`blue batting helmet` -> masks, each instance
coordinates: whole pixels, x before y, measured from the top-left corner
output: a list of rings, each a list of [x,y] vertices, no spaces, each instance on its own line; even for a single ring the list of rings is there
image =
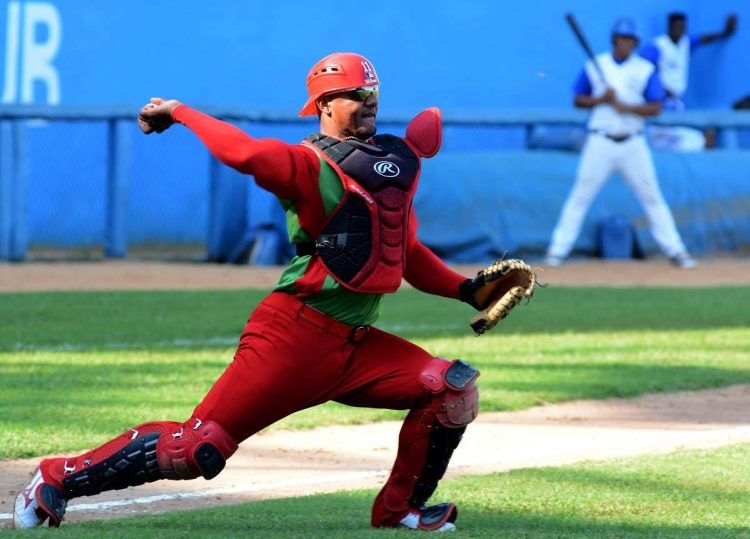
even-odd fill
[[[612,28],[612,36],[619,36],[630,37],[640,41],[640,35],[635,20],[629,17],[622,17],[616,20]]]

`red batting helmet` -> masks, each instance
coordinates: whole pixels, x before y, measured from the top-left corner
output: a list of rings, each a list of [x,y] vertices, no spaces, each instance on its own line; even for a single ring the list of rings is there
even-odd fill
[[[317,113],[316,100],[327,93],[350,90],[364,86],[372,86],[380,84],[374,68],[369,60],[360,55],[352,53],[334,53],[317,62],[308,73],[306,81],[309,98],[298,114],[300,116],[312,115]]]

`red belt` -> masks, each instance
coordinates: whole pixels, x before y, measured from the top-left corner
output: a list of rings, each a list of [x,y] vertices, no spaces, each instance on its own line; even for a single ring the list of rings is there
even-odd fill
[[[292,310],[297,318],[302,318],[321,328],[324,331],[346,339],[354,343],[360,342],[369,332],[370,326],[365,325],[359,326],[354,326],[343,323],[336,320],[330,316],[307,305],[292,295],[282,292],[274,292],[264,299],[262,303],[283,311]]]

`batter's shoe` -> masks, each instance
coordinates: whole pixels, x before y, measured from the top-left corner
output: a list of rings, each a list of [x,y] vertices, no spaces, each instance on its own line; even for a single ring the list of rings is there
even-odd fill
[[[696,268],[698,264],[696,260],[691,257],[687,252],[683,252],[671,257],[670,258],[670,262],[675,266],[681,269],[691,269]]]
[[[547,255],[544,260],[544,265],[550,267],[557,267],[561,266],[563,262],[563,258],[555,256]]]
[[[45,461],[43,461],[35,473],[29,485],[18,494],[15,503],[13,517],[14,528],[22,529],[35,528],[49,518],[49,527],[59,527],[66,509],[67,501],[63,496],[62,489],[55,486],[54,482],[45,477],[44,468]]]
[[[437,505],[415,509],[402,518],[399,522],[400,526],[415,530],[444,532],[456,530],[455,521],[458,513],[455,504],[451,503],[443,503]]]

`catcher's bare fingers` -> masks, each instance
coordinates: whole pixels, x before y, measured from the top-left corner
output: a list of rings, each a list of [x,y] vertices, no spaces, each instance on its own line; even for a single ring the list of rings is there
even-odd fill
[[[172,118],[172,111],[181,103],[175,99],[165,100],[161,98],[151,98],[150,103],[147,104],[140,110],[138,118],[138,124],[140,128],[144,133],[149,134],[152,132],[161,133],[170,127],[175,122]]]
[[[171,119],[171,113],[180,103],[179,101],[174,99],[166,100],[159,98],[151,98],[150,102],[142,107],[140,111],[140,115],[147,119],[159,116],[168,117]]]
[[[154,113],[154,109],[158,106],[150,103],[140,109],[139,114],[137,118],[137,122],[139,127],[144,134],[151,134],[154,130],[154,126],[152,125]]]
[[[155,117],[165,113],[159,105],[153,103],[149,103],[140,108],[139,116],[147,119]]]
[[[153,126],[150,123],[140,116],[137,119],[137,123],[140,130],[145,134],[151,134],[154,130]]]

